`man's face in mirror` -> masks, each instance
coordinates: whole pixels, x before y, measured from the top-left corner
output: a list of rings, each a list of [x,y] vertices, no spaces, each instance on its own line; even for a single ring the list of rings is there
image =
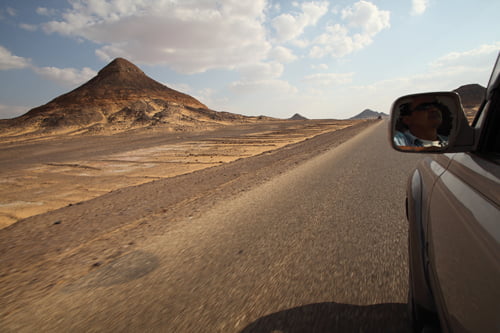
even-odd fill
[[[442,115],[441,110],[432,104],[420,104],[408,115],[403,116],[402,121],[413,133],[412,129],[417,130],[421,130],[438,129],[442,122]]]
[[[404,96],[395,103],[391,112],[392,117],[391,122],[394,146],[404,150],[414,150],[415,147],[420,149],[429,150],[444,149],[448,144],[451,136],[453,140],[454,122],[453,124],[454,115],[460,111],[458,96],[444,93],[435,93],[433,94],[420,94]],[[450,105],[452,109],[450,112]],[[407,147],[408,149],[400,147]]]

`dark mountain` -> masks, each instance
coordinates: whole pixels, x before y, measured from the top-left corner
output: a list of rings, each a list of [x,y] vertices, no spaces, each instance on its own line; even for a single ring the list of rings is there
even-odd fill
[[[288,119],[293,120],[307,120],[307,118],[303,116],[298,113],[294,114],[291,118]]]
[[[162,125],[170,127],[174,130],[185,130],[201,128],[222,123],[226,121],[244,121],[247,117],[226,112],[218,112],[208,109],[207,106],[190,96],[170,88],[150,78],[136,66],[124,58],[117,58],[100,70],[96,76],[81,86],[56,98],[44,105],[35,108],[20,117],[0,121],[0,128],[4,132],[40,133],[53,132],[63,132],[82,133],[100,131],[104,129],[120,130],[139,127],[156,126]]]
[[[485,97],[487,89],[478,84],[467,84],[469,85],[464,85],[454,90],[456,92],[460,95],[460,97],[466,116],[471,124],[475,116]]]
[[[481,104],[485,97],[486,92],[486,88],[478,84],[467,84],[469,85],[464,85],[454,90],[454,92],[457,92],[460,96],[463,106],[467,108],[473,107],[477,107]]]
[[[173,102],[187,106],[207,109],[207,107],[192,97],[172,89],[150,78],[135,65],[123,58],[118,58],[99,71],[98,75],[78,88],[68,93],[58,97],[49,103],[42,107],[60,105],[68,106],[73,105],[106,105],[110,100],[127,101],[135,101],[139,98],[161,99],[168,102]]]
[[[365,109],[365,110],[355,116],[350,118],[351,119],[371,119],[380,117],[385,118],[383,117],[388,117],[389,115],[382,112],[377,112],[369,109]]]

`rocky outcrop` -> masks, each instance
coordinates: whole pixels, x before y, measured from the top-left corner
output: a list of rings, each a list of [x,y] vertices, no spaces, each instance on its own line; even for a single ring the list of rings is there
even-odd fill
[[[460,96],[462,104],[465,108],[478,107],[483,101],[485,97],[486,92],[486,88],[478,84],[467,84],[469,85],[464,85],[454,90],[454,92],[457,92]]]
[[[296,113],[289,119],[292,120],[307,120],[307,118],[303,116],[298,113]]]
[[[469,84],[467,85],[463,85],[453,91],[456,92],[460,95],[461,102],[463,106],[465,114],[471,124],[484,99],[486,94],[486,88],[478,84]]]
[[[124,58],[117,58],[100,70],[96,76],[81,86],[56,98],[44,105],[35,108],[20,117],[1,121],[0,126],[3,132],[67,132],[71,131],[77,133],[94,132],[105,129],[111,129],[116,130],[161,125],[168,126],[174,130],[188,130],[194,128],[200,128],[211,124],[216,125],[225,121],[244,121],[249,117],[211,110],[205,105],[193,97],[170,88],[150,78],[136,66]]]

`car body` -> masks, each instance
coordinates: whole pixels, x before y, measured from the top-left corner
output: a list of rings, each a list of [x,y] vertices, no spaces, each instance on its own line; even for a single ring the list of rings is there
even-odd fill
[[[458,97],[449,92],[409,95],[395,101],[391,113],[390,142],[395,149],[404,152],[427,154],[409,176],[406,202],[408,223],[409,275],[409,295],[408,300],[410,320],[414,331],[471,332],[500,332],[500,74],[500,57],[498,57],[488,85],[486,96],[472,124],[468,124]],[[443,102],[449,108],[452,122],[448,129],[449,141],[446,146],[429,148],[398,146],[395,141],[398,120],[404,117],[401,108],[405,101],[423,99]]]

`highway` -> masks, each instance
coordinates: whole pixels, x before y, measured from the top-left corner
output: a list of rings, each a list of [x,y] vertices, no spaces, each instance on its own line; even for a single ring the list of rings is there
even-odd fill
[[[392,150],[387,141],[387,125],[385,121],[370,127],[349,141],[228,200],[217,202],[211,209],[172,226],[167,232],[150,238],[139,248],[98,269],[25,305],[22,310],[11,314],[0,327],[2,331],[141,332],[375,332],[404,332],[408,330],[406,312],[407,278],[407,223],[404,216],[405,184],[410,171],[422,155],[401,154]]]

